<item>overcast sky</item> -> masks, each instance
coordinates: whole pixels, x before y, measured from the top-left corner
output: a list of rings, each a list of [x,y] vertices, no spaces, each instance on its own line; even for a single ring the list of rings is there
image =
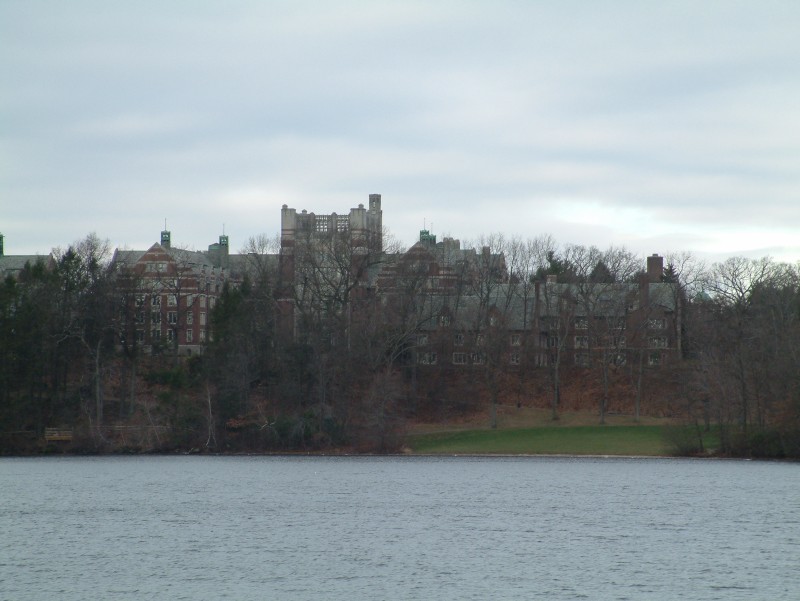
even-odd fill
[[[551,233],[559,243],[624,246],[641,255],[687,249],[712,260],[735,255],[800,261],[800,2],[763,0],[744,2],[460,1],[324,2],[1,0],[0,5],[0,226],[7,254],[44,253],[94,232],[122,248],[146,248],[158,240],[165,218],[174,244],[203,250],[225,230],[235,251],[252,235],[279,233],[281,204],[318,213],[345,213],[377,192],[383,195],[384,223],[403,244],[412,244],[425,224],[435,233],[467,240],[493,232],[529,237]]]

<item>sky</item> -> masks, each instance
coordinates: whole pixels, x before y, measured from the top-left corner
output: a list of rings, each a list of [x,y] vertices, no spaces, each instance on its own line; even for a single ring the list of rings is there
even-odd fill
[[[423,228],[466,241],[497,232],[525,239],[549,233],[561,244],[623,246],[640,255],[686,251],[711,262],[735,255],[800,261],[800,1],[468,1],[170,1],[0,0],[0,226],[7,254],[44,254],[95,232],[115,247],[144,250],[157,241],[166,221],[174,245],[203,250],[225,231],[234,252],[252,236],[279,234],[281,205],[322,213],[345,213],[375,193],[382,193],[383,223],[397,240],[409,247]]]

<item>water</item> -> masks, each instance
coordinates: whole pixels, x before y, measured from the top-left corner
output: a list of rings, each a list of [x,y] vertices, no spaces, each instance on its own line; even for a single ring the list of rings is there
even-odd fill
[[[326,599],[618,599],[673,600],[800,599],[800,465],[731,461],[642,459],[200,457],[135,457],[127,458],[0,458],[0,600],[168,599]]]

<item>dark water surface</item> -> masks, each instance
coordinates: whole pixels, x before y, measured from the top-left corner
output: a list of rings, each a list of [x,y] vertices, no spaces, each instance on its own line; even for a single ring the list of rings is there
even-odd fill
[[[172,457],[104,458],[0,458],[0,600],[169,599],[328,599],[497,599],[800,600],[800,465],[733,461],[647,459],[486,458]]]

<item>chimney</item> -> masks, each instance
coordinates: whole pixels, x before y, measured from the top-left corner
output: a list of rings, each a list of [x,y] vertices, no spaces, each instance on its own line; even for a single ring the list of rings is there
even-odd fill
[[[663,258],[656,253],[647,257],[647,280],[651,283],[657,283],[662,281],[663,271]]]

